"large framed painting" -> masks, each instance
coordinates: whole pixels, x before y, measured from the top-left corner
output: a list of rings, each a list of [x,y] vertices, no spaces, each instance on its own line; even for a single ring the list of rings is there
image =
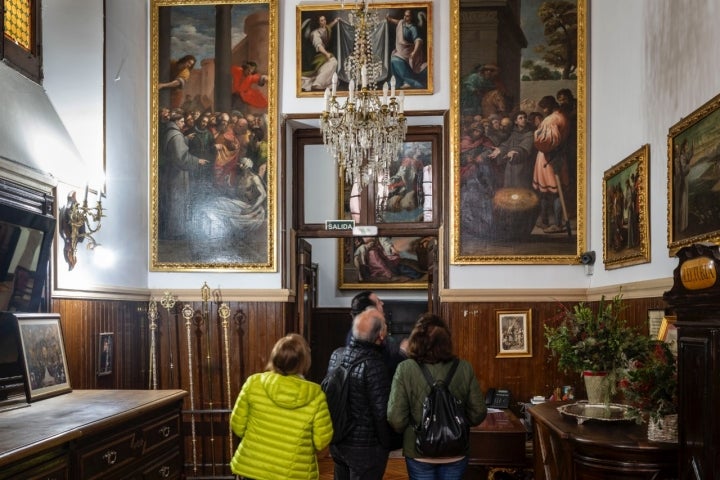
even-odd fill
[[[649,192],[648,188],[650,147],[646,144],[603,174],[603,258],[606,270],[650,262],[649,218]]]
[[[353,220],[359,225],[375,225],[385,228],[437,229],[440,223],[440,202],[442,195],[440,175],[443,170],[442,155],[443,147],[442,126],[410,126],[401,150],[389,166],[387,182],[376,180],[363,189],[359,183],[352,184],[346,180],[344,174],[339,176],[340,210],[340,218]]]
[[[392,236],[353,237],[339,239],[340,251],[338,279],[338,289],[427,289],[430,269],[432,265],[433,252],[437,249],[437,236],[401,236]]]
[[[581,252],[585,250],[585,159],[587,0],[527,0],[519,3],[518,15],[507,15],[505,3],[451,0],[451,95],[450,146],[452,165],[451,197],[452,203],[450,236],[451,262],[457,264],[579,264]]]
[[[396,88],[408,94],[433,94],[432,21],[432,2],[410,2],[406,3],[368,3],[368,11],[375,23],[370,26],[375,61],[379,63],[380,69],[376,82],[379,89],[394,77]],[[336,91],[347,91],[350,79],[345,71],[344,62],[352,52],[355,42],[355,29],[352,21],[353,11],[359,7],[351,0],[347,4],[299,5],[296,12],[297,80],[297,97],[322,96],[326,89],[332,86],[333,73],[337,75]]]
[[[203,270],[276,271],[276,172],[277,144],[276,126],[278,57],[278,0],[255,1],[251,0],[205,1],[151,0],[151,7],[151,252],[151,271],[199,271]]]
[[[720,151],[720,95],[719,94],[670,128],[668,138],[668,246],[670,256],[675,255],[680,248],[696,243],[705,242],[716,243],[720,242],[720,189],[716,188],[720,180],[720,171],[717,167],[717,158]]]

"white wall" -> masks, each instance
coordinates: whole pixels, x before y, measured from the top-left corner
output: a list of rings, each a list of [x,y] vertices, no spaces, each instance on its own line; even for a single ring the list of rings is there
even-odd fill
[[[714,74],[720,55],[714,32],[719,7],[715,0],[607,0],[592,2],[590,9],[588,134],[588,249],[599,252],[593,276],[586,276],[583,266],[503,265],[451,266],[449,276],[452,289],[483,289],[576,288],[599,287],[670,277],[676,261],[667,255],[667,163],[666,140],[669,127],[716,94],[720,87],[720,77]],[[102,283],[122,287],[197,288],[206,280],[211,287],[281,289],[280,274],[166,273],[147,273],[148,175],[148,2],[141,0],[108,0],[107,108],[108,214],[100,240],[115,251],[119,267],[103,275]],[[97,0],[55,0],[46,3],[46,88],[82,153],[94,157],[102,154],[97,141],[102,136],[101,83],[102,24]],[[605,271],[602,262],[602,173],[646,143],[651,144],[650,197],[652,263]],[[282,0],[280,22],[279,114],[319,112],[321,98],[295,98],[295,10],[298,0]],[[449,108],[450,8],[448,0],[434,0],[434,29],[435,93],[431,96],[411,96],[406,99],[407,110],[444,110]]]

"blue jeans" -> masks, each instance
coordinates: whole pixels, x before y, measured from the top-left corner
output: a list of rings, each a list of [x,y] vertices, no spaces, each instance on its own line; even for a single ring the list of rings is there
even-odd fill
[[[430,463],[422,462],[406,457],[406,466],[410,480],[461,480],[468,464],[468,456],[458,461],[450,463]]]

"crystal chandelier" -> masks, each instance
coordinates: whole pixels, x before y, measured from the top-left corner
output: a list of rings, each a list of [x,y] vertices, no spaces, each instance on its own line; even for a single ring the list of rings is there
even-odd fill
[[[344,62],[345,73],[349,79],[348,96],[343,105],[337,98],[337,74],[333,74],[332,87],[326,88],[324,96],[324,108],[320,120],[324,143],[345,174],[346,183],[364,186],[375,178],[382,184],[387,183],[390,163],[396,159],[404,142],[407,128],[404,112],[404,92],[396,96],[394,75],[389,84],[385,82],[381,93],[376,90],[376,81],[382,70],[382,63],[374,56],[371,41],[371,33],[381,20],[377,13],[369,10],[367,0],[356,1],[356,9],[350,16],[350,24],[355,28],[353,52]]]

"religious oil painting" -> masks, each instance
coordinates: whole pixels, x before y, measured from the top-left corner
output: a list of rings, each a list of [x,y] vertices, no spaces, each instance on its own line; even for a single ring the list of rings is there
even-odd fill
[[[432,2],[396,3],[371,3],[367,5],[367,24],[370,29],[373,57],[370,63],[377,65],[376,86],[380,90],[386,82],[390,88],[394,76],[396,91],[408,94],[433,94],[432,27]],[[333,87],[333,75],[336,75],[336,91],[347,92],[350,80],[345,68],[345,61],[352,54],[355,43],[355,26],[354,19],[358,18],[357,9],[363,7],[353,1],[346,1],[343,8],[341,3],[317,5],[299,5],[296,12],[297,78],[297,97],[323,96],[325,90]]]
[[[670,256],[675,255],[680,248],[696,243],[705,242],[716,243],[720,242],[720,147],[720,95],[719,94],[670,128],[668,138],[668,245]]]
[[[357,225],[373,225],[402,228],[411,225],[415,228],[437,228],[439,224],[439,203],[442,197],[439,176],[442,171],[442,126],[410,126],[405,141],[395,159],[390,162],[386,179],[377,179],[368,186],[362,189],[359,183],[352,184],[340,175],[340,197],[339,204],[342,205],[341,218],[354,220]]]
[[[586,243],[585,209],[585,161],[587,0],[523,0],[516,15],[507,15],[505,3],[451,0],[451,86],[450,157],[452,161],[451,199],[450,262],[456,264],[578,264]]]
[[[59,314],[25,314],[17,318],[25,367],[29,388],[29,402],[57,395],[71,391],[65,350]]]
[[[261,1],[244,0],[206,1],[151,0],[151,271],[190,271],[219,270],[267,272],[276,270],[276,143],[278,8],[277,0]]]
[[[339,239],[340,251],[338,283],[338,289],[428,289],[429,272],[437,246],[437,237],[433,236],[418,237],[414,236],[373,236],[371,237],[355,237]]]
[[[531,334],[532,322],[531,318],[532,314],[532,310],[496,310],[498,337],[498,346],[496,358],[528,357],[532,357],[532,341]]]
[[[603,180],[603,259],[606,270],[650,262],[649,219],[649,189],[648,189],[650,146],[646,144],[619,163],[606,171]]]

